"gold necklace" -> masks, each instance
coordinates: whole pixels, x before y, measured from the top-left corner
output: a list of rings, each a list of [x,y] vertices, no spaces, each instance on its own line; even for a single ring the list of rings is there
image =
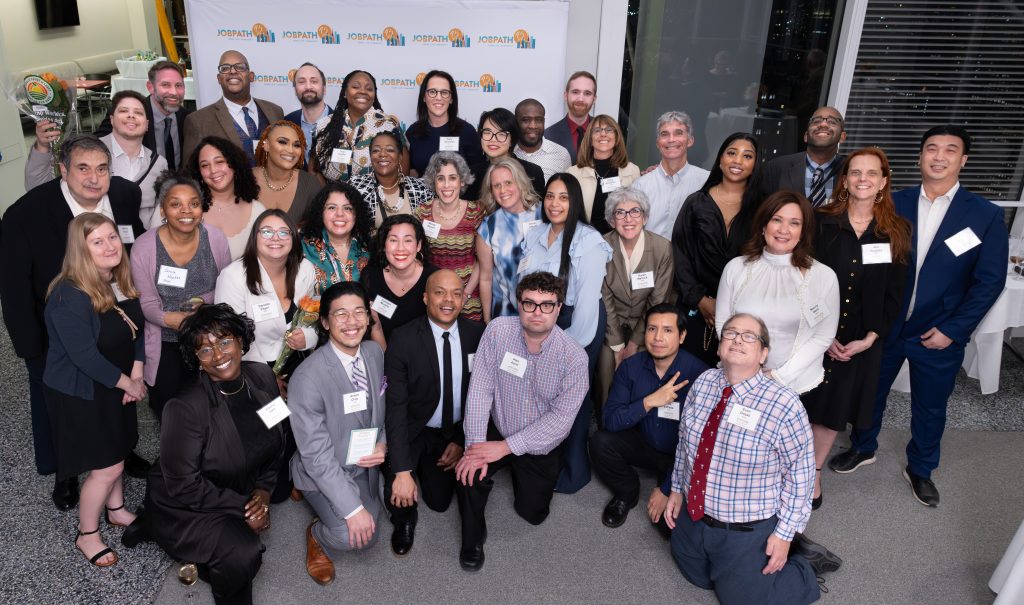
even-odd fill
[[[435,216],[442,221],[449,222],[460,218],[464,211],[460,211],[462,207],[462,199],[456,201],[455,207],[456,209],[452,215],[446,216],[440,211],[443,204],[439,201],[434,213]]]
[[[222,395],[229,396],[237,394],[246,387],[245,378],[243,374],[241,386],[236,391],[230,392],[226,392],[219,388],[218,386],[218,390]]]
[[[263,166],[262,169],[266,184],[272,191],[283,191],[287,189],[294,177],[295,171],[290,169],[288,179],[284,185],[279,188],[274,186],[271,181],[267,170],[266,166]]]

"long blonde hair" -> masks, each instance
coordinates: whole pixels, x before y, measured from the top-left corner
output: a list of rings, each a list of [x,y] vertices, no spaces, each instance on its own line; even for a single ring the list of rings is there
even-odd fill
[[[93,260],[87,244],[88,237],[97,229],[106,224],[117,230],[116,224],[109,218],[99,213],[87,212],[74,218],[69,225],[66,251],[60,272],[49,285],[47,292],[47,299],[60,282],[66,281],[74,285],[88,296],[95,311],[101,313],[108,311],[116,305],[117,301],[110,283],[104,281]],[[124,296],[130,299],[140,297],[132,279],[128,254],[123,249],[120,263],[112,270],[113,281]]]
[[[480,204],[488,215],[494,212],[499,206],[491,191],[491,176],[496,169],[504,168],[509,170],[520,191],[525,209],[532,209],[541,199],[539,193],[534,190],[533,185],[519,161],[510,157],[503,157],[491,163],[482,181],[480,193]]]

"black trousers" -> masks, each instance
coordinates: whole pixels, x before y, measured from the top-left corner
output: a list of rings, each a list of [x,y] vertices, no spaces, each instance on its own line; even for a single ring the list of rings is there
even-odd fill
[[[513,505],[516,513],[532,525],[538,525],[544,521],[550,512],[550,504],[561,467],[561,447],[543,455],[508,455],[489,465],[486,478],[480,479],[477,472],[471,487],[457,482],[456,491],[462,515],[462,549],[473,548],[482,542],[486,530],[485,509],[488,497],[493,487],[493,476],[500,470],[507,467],[511,469],[514,499]],[[488,440],[504,439],[492,424],[488,430]]]
[[[160,358],[154,383],[149,388],[149,405],[157,420],[161,420],[164,406],[168,400],[172,398],[181,390],[196,380],[196,376],[186,370],[181,357],[178,342],[161,342]]]
[[[221,528],[219,539],[209,561],[200,565],[201,578],[211,583],[211,591],[216,605],[252,605],[252,583],[262,564],[262,554],[265,549],[260,540],[259,536],[250,529],[243,519],[228,519]]]
[[[595,433],[590,439],[590,452],[595,471],[599,477],[609,488],[614,496],[632,503],[639,498],[640,485],[639,478],[634,466],[652,470],[657,474],[659,483],[671,472],[674,464],[674,455],[661,452],[650,446],[645,440],[638,426],[624,431],[612,432],[602,430]]]
[[[456,481],[454,469],[445,471],[436,464],[450,442],[442,436],[440,429],[425,427],[410,444],[410,452],[413,462],[412,475],[419,484],[419,494],[426,505],[432,510],[438,512],[445,512],[450,505],[455,488]],[[416,523],[418,518],[418,507],[416,503],[408,507],[396,507],[391,504],[392,488],[396,474],[392,467],[391,461],[389,457],[385,464],[385,479],[384,492],[385,504],[394,525],[409,522]]]

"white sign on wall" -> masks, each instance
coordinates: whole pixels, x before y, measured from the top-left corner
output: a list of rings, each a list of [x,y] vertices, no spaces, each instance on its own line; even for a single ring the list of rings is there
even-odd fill
[[[533,96],[545,105],[549,126],[564,115],[564,72],[568,10],[567,1],[414,0],[187,0],[186,7],[198,107],[209,105],[222,96],[215,77],[219,56],[226,50],[238,50],[246,56],[255,75],[252,95],[280,104],[286,113],[299,108],[289,77],[300,64],[308,61],[320,67],[328,78],[327,103],[335,107],[344,75],[355,69],[368,71],[375,77],[383,110],[399,117],[408,125],[415,121],[416,100],[423,75],[432,69],[446,70],[456,79],[461,117],[475,126],[482,111],[499,107],[513,108],[521,100]]]

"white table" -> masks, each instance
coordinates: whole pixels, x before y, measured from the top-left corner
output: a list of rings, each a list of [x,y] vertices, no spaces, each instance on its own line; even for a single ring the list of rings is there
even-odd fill
[[[149,95],[146,85],[148,81],[146,77],[140,78],[130,78],[119,74],[111,77],[111,93],[112,95],[123,90],[132,90],[144,95]],[[184,78],[185,90],[185,99],[195,101],[195,90],[194,79],[191,77]]]
[[[969,377],[979,380],[982,394],[988,395],[999,391],[999,378],[1003,348],[1004,335],[1007,329],[1024,326],[1024,279],[1018,279],[1012,271],[1012,267],[1008,265],[1007,279],[1003,292],[972,334],[971,341],[966,347],[963,365]],[[910,392],[909,373],[908,364],[904,364],[891,389],[903,392]]]
[[[989,588],[998,595],[993,605],[1012,605],[1024,602],[1024,523],[1022,523],[989,581]]]

